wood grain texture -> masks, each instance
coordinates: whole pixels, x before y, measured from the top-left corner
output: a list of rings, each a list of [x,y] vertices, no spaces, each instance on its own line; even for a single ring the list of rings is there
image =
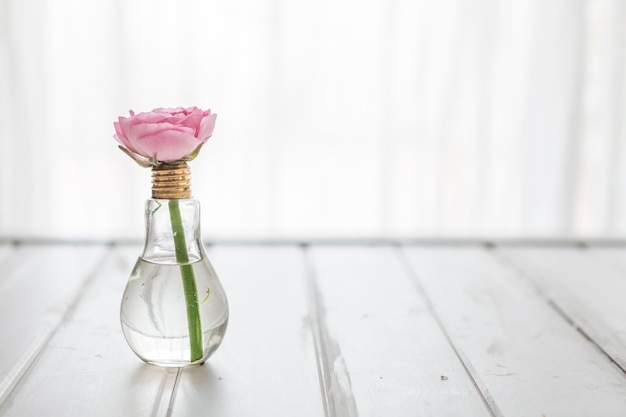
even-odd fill
[[[339,386],[351,390],[359,416],[490,416],[489,411],[472,381],[427,307],[412,284],[409,274],[394,249],[387,247],[312,247],[310,251],[311,267],[319,294],[322,325],[325,329],[330,369],[338,374]],[[337,386],[330,386],[337,391]]]
[[[418,282],[424,289],[457,349],[470,364],[475,377],[499,415],[510,417],[543,416],[621,416],[626,414],[626,378],[623,372],[547,303],[528,282],[484,249],[470,248],[407,248],[405,252]]]
[[[127,278],[140,251],[140,247],[123,247],[109,253],[90,284],[81,295],[78,303],[50,340],[36,362],[29,370],[0,409],[0,416],[36,416],[43,415],[66,416],[154,416],[166,415],[177,370],[166,370],[144,364],[130,351],[122,335],[119,320],[119,307],[122,294]]]
[[[222,345],[203,367],[183,369],[172,410],[172,416],[189,416],[210,415],[227,417],[260,415],[275,416],[322,416],[323,412],[312,337],[307,312],[304,288],[304,263],[301,251],[298,247],[251,247],[222,247],[209,250],[209,257],[223,284],[229,300],[230,312],[229,326]]]
[[[499,251],[533,283],[544,297],[548,299],[582,331],[589,337],[624,370],[626,370],[626,302],[624,298],[626,294],[626,248],[556,248],[539,250],[532,248],[509,248]]]
[[[42,415],[85,416],[245,416],[249,415],[350,417],[381,416],[445,416],[566,417],[591,416],[614,417],[626,415],[626,376],[619,367],[626,351],[626,252],[620,248],[512,247],[489,249],[469,243],[461,247],[423,245],[402,248],[392,245],[314,245],[305,249],[297,245],[216,245],[208,254],[228,294],[231,310],[230,323],[222,346],[203,367],[164,369],[144,364],[129,350],[119,327],[119,306],[126,281],[141,248],[137,246],[18,245],[0,244],[0,417]]]
[[[3,252],[4,260],[0,265],[0,343],[0,404],[5,399],[45,346],[72,305],[80,295],[84,282],[94,270],[105,251],[104,247],[85,247],[73,246],[38,246],[13,248],[8,246]]]

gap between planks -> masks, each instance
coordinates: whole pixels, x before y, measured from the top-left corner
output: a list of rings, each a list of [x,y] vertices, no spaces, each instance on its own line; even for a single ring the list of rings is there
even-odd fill
[[[358,417],[355,400],[351,388],[349,370],[344,366],[340,367],[334,366],[343,361],[338,343],[331,338],[326,327],[324,308],[316,281],[316,272],[309,251],[309,245],[301,245],[305,266],[305,274],[309,319],[315,347],[317,366],[324,412],[326,417]]]
[[[601,353],[626,376],[626,368],[622,365],[620,360],[612,355],[608,350],[603,347],[602,343],[598,341],[586,330],[584,325],[578,322],[576,318],[567,313],[557,300],[550,295],[537,281],[536,279],[531,276],[532,274],[520,267],[517,262],[504,253],[498,250],[489,250],[490,255],[507,268],[509,268],[537,294],[537,296],[544,300],[549,307],[560,317],[571,326],[579,333],[596,349]],[[585,250],[584,246],[581,250]]]
[[[424,287],[420,281],[419,277],[410,264],[406,254],[400,245],[395,245],[394,251],[408,274],[419,296],[424,302],[428,310],[432,316],[471,380],[488,410],[493,417],[505,417],[502,413],[489,392],[486,386],[481,380],[467,357],[463,352],[447,330],[442,320]]]

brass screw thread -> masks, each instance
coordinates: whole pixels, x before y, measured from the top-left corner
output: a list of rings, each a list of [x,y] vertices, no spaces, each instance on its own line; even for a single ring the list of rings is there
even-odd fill
[[[190,183],[191,177],[190,170],[186,162],[172,164],[162,164],[152,168],[152,198],[159,199],[182,199],[191,198],[191,188]]]

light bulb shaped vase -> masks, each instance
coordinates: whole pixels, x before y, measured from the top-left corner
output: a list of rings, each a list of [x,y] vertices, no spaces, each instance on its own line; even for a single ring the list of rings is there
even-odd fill
[[[200,230],[200,204],[191,197],[189,168],[186,163],[163,164],[153,169],[153,198],[145,202],[146,233],[144,249],[133,269],[124,292],[121,305],[121,322],[124,335],[131,349],[143,360],[152,364],[168,367],[178,367],[204,363],[219,346],[226,330],[229,315],[227,298],[220,282],[204,250]]]

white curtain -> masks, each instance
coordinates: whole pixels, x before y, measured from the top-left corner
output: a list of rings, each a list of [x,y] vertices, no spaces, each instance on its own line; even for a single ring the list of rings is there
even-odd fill
[[[620,0],[329,0],[306,1],[264,0],[205,1],[127,0],[0,0],[0,237],[86,238],[141,237],[143,228],[143,202],[150,194],[150,174],[117,150],[112,124],[118,115],[160,107],[196,105],[219,113],[215,135],[192,164],[194,195],[203,204],[204,238],[381,236],[386,237],[489,235],[493,236],[618,235],[626,232],[626,3]]]

